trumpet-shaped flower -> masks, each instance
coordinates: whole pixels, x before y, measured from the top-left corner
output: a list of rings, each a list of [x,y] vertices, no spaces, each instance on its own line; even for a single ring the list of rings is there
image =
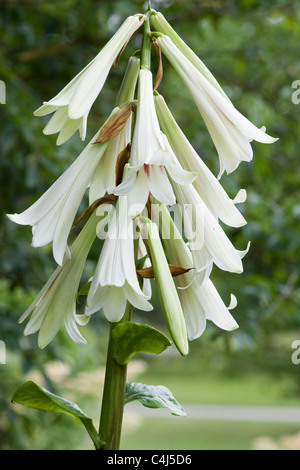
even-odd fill
[[[152,213],[158,215],[158,210],[161,214],[160,223],[161,234],[168,230],[171,226],[172,237],[163,238],[163,243],[168,261],[171,264],[182,267],[190,271],[175,278],[175,284],[176,284],[185,319],[189,340],[194,340],[202,335],[206,327],[207,319],[216,324],[220,328],[226,330],[233,330],[239,326],[228,311],[236,306],[236,299],[232,294],[230,306],[227,308],[221,298],[208,276],[210,272],[205,277],[204,281],[200,284],[194,274],[194,260],[191,252],[178,230],[166,207],[155,205],[152,208]]]
[[[194,52],[182,39],[176,32],[168,22],[164,16],[159,12],[152,10],[151,22],[154,27],[160,32],[170,37],[170,38],[177,47],[200,72],[225,98],[229,100],[227,96],[224,91],[211,72]]]
[[[188,172],[173,164],[171,155],[166,149],[158,121],[155,109],[153,93],[153,80],[152,73],[148,70],[141,70],[139,80],[139,89],[136,122],[132,143],[130,162],[130,167],[127,173],[127,178],[115,189],[114,194],[119,195],[128,194],[130,207],[139,204],[143,209],[150,193],[158,200],[165,204],[175,204],[175,196],[168,175],[177,183],[182,184],[189,184],[196,178],[196,174]]]
[[[31,225],[33,233],[32,245],[35,247],[41,247],[53,241],[53,256],[57,263],[61,266],[67,247],[67,241],[73,222],[82,199],[96,168],[106,149],[109,144],[109,141],[102,144],[93,144],[101,131],[100,130],[75,161],[45,193],[31,206],[21,214],[9,214],[8,217],[16,223],[23,225]]]
[[[117,160],[119,155],[128,145],[131,141],[132,125],[132,116],[130,116],[125,125],[118,135],[111,140],[93,175],[89,190],[90,205],[96,200],[104,196],[106,192],[110,195],[113,192],[116,186],[116,178],[115,171]],[[117,101],[117,106],[132,101],[134,97],[140,66],[140,60],[135,57],[130,57],[128,65],[120,91]]]
[[[44,103],[40,108],[35,111],[35,116],[43,116],[54,113],[44,130],[45,135],[60,133],[57,140],[57,145],[61,145],[66,141],[79,129],[80,133],[81,139],[85,141],[88,115],[93,104],[103,87],[112,66],[121,49],[127,42],[135,31],[140,27],[144,20],[144,16],[139,15],[128,17],[116,33],[101,51],[69,84],[65,86],[61,92],[49,101]]]
[[[197,263],[197,270],[201,272],[210,262],[214,262],[220,269],[231,272],[239,273],[243,273],[243,267],[241,259],[244,257],[248,250],[242,251],[236,250],[220,225],[217,219],[211,214],[193,185],[179,186],[178,185],[173,187],[178,201],[184,210],[183,219],[185,234],[188,240],[190,248]]]
[[[137,308],[145,311],[149,311],[153,309],[152,305],[149,303],[147,297],[140,287],[136,272],[134,248],[134,233],[133,220],[128,216],[127,197],[121,196],[111,217],[107,234],[91,284],[87,299],[86,315],[90,315],[101,308],[103,308],[105,314],[109,321],[114,322],[120,321],[124,314],[127,302]]]
[[[157,38],[157,42],[183,81],[190,92],[202,116],[218,152],[220,161],[220,168],[219,179],[225,171],[229,174],[236,169],[241,161],[251,161],[253,157],[253,151],[250,142],[254,140],[262,143],[269,144],[273,143],[277,140],[265,133],[265,128],[260,129],[255,126],[236,109],[231,102],[222,95],[202,74],[175,45],[169,37],[164,35],[164,36]]]
[[[92,244],[96,237],[96,228],[99,223],[99,219],[93,214],[75,241],[70,250],[71,254],[70,258],[66,256],[62,266],[57,268],[46,284],[33,302],[20,319],[21,323],[31,315],[30,319],[26,326],[24,333],[26,335],[34,334],[39,330],[38,343],[41,348],[46,347],[53,339],[59,330],[62,324],[64,324],[69,335],[74,342],[81,344],[87,343],[78,330],[77,324],[84,325],[86,322],[85,316],[76,314],[76,303],[77,293],[84,266],[87,256]]]
[[[245,225],[246,221],[236,206],[236,202],[241,202],[239,196],[245,194],[245,191],[241,190],[237,198],[233,200],[229,197],[218,180],[208,168],[190,143],[176,122],[167,105],[162,95],[156,94],[155,100],[155,104],[159,120],[162,130],[166,135],[170,145],[180,164],[188,171],[195,171],[198,175],[193,184],[203,201],[210,211],[214,215],[227,225],[234,227],[239,227]]]

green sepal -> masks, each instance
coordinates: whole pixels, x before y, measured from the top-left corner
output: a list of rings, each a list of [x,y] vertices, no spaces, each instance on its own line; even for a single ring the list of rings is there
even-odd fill
[[[113,358],[121,365],[127,364],[134,355],[142,352],[144,353],[159,354],[172,344],[170,340],[162,333],[158,330],[147,325],[134,323],[135,322],[123,322],[125,323],[120,323],[113,328],[112,332],[112,336],[114,343],[114,347]]]
[[[163,386],[157,386],[147,385],[139,383],[126,383],[125,396],[125,404],[129,403],[133,401],[137,400],[144,406],[150,408],[166,408],[170,410],[172,415],[179,416],[186,416],[186,412],[173,396],[169,389]]]
[[[100,448],[103,443],[100,439],[90,417],[85,414],[78,406],[78,405],[54,394],[35,383],[31,381],[28,381],[18,388],[13,395],[12,402],[26,406],[35,409],[43,411],[58,412],[65,413],[74,417],[77,422],[84,425],[92,440],[96,448]]]

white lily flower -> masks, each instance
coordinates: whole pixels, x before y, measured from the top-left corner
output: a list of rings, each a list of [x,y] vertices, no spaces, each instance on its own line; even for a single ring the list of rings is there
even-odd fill
[[[57,145],[61,145],[66,142],[79,128],[81,139],[85,141],[88,115],[93,104],[103,87],[112,66],[123,46],[140,26],[144,21],[144,16],[138,15],[128,17],[116,33],[101,51],[69,84],[65,86],[61,92],[49,101],[44,103],[40,108],[35,111],[35,116],[44,116],[54,112],[54,114],[44,129],[44,134],[55,134],[59,132],[57,141]]]
[[[153,309],[147,297],[140,287],[136,272],[134,248],[134,233],[133,220],[128,215],[127,196],[121,196],[111,217],[107,234],[91,284],[87,299],[86,315],[90,315],[102,307],[109,322],[118,322],[123,317],[127,302],[140,310],[149,311]]]
[[[162,95],[156,94],[155,99],[155,105],[159,120],[162,130],[166,135],[171,146],[180,164],[188,171],[195,171],[198,175],[193,184],[205,204],[214,215],[228,225],[234,227],[241,227],[247,223],[244,218],[237,208],[235,204],[242,201],[237,198],[233,200],[229,197],[217,179],[205,164],[188,140],[176,122],[167,105]],[[239,195],[246,195],[242,189]]]
[[[201,336],[205,330],[206,326],[206,320],[210,320],[220,328],[226,330],[232,330],[238,327],[236,322],[228,311],[236,306],[236,298],[232,295],[231,297],[232,301],[228,308],[225,305],[210,279],[206,276],[204,281],[200,284],[195,276],[193,268],[194,262],[192,254],[188,246],[184,241],[166,207],[154,205],[152,207],[152,214],[157,217],[159,211],[163,217],[160,218],[161,226],[161,232],[163,233],[171,228],[172,237],[163,238],[163,243],[169,263],[191,270],[188,272],[179,276],[174,279],[177,288],[185,319],[187,330],[189,340],[193,340]]]
[[[175,196],[168,175],[177,183],[182,184],[189,184],[196,178],[196,174],[188,172],[177,167],[172,161],[172,157],[166,149],[158,121],[155,109],[153,93],[153,80],[152,73],[148,70],[141,69],[139,79],[139,89],[136,122],[132,143],[130,162],[130,167],[127,173],[127,178],[115,189],[114,194],[117,195],[128,194],[130,207],[138,204],[143,208],[146,203],[150,193],[158,200],[165,204],[171,205],[175,203]]]
[[[152,10],[151,23],[159,32],[164,34],[170,37],[170,38],[177,47],[189,60],[209,82],[227,99],[230,100],[222,88],[208,68],[206,66],[194,52],[182,39],[176,32],[168,22],[164,16],[159,12]]]
[[[77,293],[80,281],[87,256],[92,244],[96,237],[96,228],[99,223],[99,219],[93,214],[75,241],[71,248],[71,257],[65,257],[63,265],[57,268],[46,284],[40,292],[34,301],[22,316],[19,321],[22,322],[31,315],[30,319],[26,326],[24,333],[26,335],[30,335],[39,331],[38,342],[40,348],[46,347],[53,339],[59,330],[62,324],[64,324],[69,335],[74,342],[81,344],[87,343],[79,331],[77,325],[83,325],[87,322],[84,316],[76,314],[76,305]]]
[[[23,225],[31,225],[33,233],[32,246],[39,247],[46,245],[53,241],[53,255],[56,262],[61,266],[67,247],[67,240],[75,217],[85,192],[92,178],[97,166],[109,144],[109,141],[102,144],[94,144],[101,132],[101,128],[75,161],[45,193],[31,206],[21,214],[9,214],[8,217],[14,222]],[[111,116],[116,112],[118,108],[114,109]]]
[[[236,250],[220,225],[218,221],[211,213],[204,203],[197,191],[192,185],[181,186],[178,185],[173,187],[179,204],[184,208],[183,219],[185,234],[189,242],[190,248],[196,261],[200,259],[200,265],[196,266],[200,273],[209,263],[210,259],[221,269],[229,272],[242,273],[243,271],[242,259],[248,251],[249,247],[244,251]]]
[[[262,143],[269,144],[273,143],[278,140],[266,134],[265,128],[260,129],[255,126],[237,110],[199,71],[175,45],[169,37],[165,35],[157,38],[158,44],[181,78],[190,92],[203,118],[217,150],[219,155],[220,163],[220,168],[219,179],[225,171],[229,174],[236,169],[241,161],[251,161],[253,157],[253,151],[250,142],[254,140]]]
[[[96,200],[104,196],[105,193],[112,194],[116,186],[115,168],[118,156],[128,145],[131,141],[132,123],[132,116],[130,116],[125,125],[118,135],[111,140],[93,175],[89,190],[89,199],[91,204]],[[140,60],[135,57],[130,57],[127,68],[117,101],[117,106],[121,105],[128,102],[133,101],[140,67]]]

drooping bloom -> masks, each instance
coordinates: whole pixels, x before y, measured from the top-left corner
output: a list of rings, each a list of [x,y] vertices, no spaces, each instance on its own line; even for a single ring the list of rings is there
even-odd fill
[[[236,169],[241,161],[251,161],[253,157],[253,151],[250,142],[254,140],[262,143],[269,144],[273,143],[277,140],[265,133],[265,128],[260,129],[255,126],[236,109],[231,102],[227,99],[202,74],[176,46],[168,36],[163,35],[162,37],[158,37],[157,41],[162,50],[181,78],[190,92],[198,109],[201,114],[217,150],[219,155],[220,165],[219,179],[225,171],[229,174]]]
[[[40,108],[35,111],[35,116],[43,116],[54,113],[44,130],[45,135],[60,133],[57,140],[57,145],[61,145],[66,141],[79,129],[80,133],[81,139],[85,141],[88,115],[93,104],[103,87],[112,66],[123,46],[130,38],[135,31],[140,27],[144,20],[144,16],[140,15],[136,15],[128,17],[116,33],[101,51],[69,84],[65,86],[61,92],[49,101],[44,103]]]
[[[233,227],[240,227],[246,224],[245,219],[237,208],[235,203],[243,201],[239,196],[245,196],[245,191],[241,190],[237,197],[233,200],[229,197],[217,179],[205,164],[188,140],[179,127],[161,95],[156,94],[155,99],[155,104],[159,120],[162,130],[166,135],[169,143],[180,164],[188,171],[195,171],[198,175],[193,184],[205,204],[213,215],[220,219],[224,223]]]
[[[87,256],[92,244],[96,237],[96,227],[100,223],[94,212],[70,249],[71,257],[66,256],[62,266],[57,268],[31,305],[21,317],[20,322],[22,322],[31,315],[24,332],[25,335],[35,334],[39,330],[38,343],[41,348],[46,347],[56,335],[63,323],[69,335],[74,342],[81,344],[85,344],[85,340],[79,331],[77,325],[82,325],[86,324],[86,318],[82,315],[76,315],[76,306],[77,292]]]
[[[161,212],[160,223],[160,229],[161,233],[169,231],[173,235],[163,239],[163,243],[167,258],[169,263],[189,270],[188,272],[179,276],[174,279],[183,311],[189,340],[194,340],[202,335],[206,327],[207,320],[210,320],[220,328],[226,330],[233,330],[239,327],[229,311],[236,306],[236,299],[232,294],[230,306],[227,308],[221,298],[211,280],[206,276],[204,281],[200,284],[195,275],[194,266],[194,260],[191,252],[178,230],[166,207],[162,205],[152,205],[152,212],[155,217],[158,217],[158,212]]]
[[[229,272],[242,273],[243,267],[241,259],[244,257],[248,250],[242,251],[236,250],[219,223],[206,206],[195,188],[191,185],[181,186],[178,185],[174,187],[178,203],[184,208],[183,221],[186,236],[188,240],[190,248],[197,262],[197,269],[200,273],[206,267],[209,262],[213,262],[221,269]],[[203,256],[205,261],[203,266]]]
[[[100,130],[75,161],[45,193],[31,206],[21,214],[9,214],[8,217],[14,222],[23,225],[31,225],[33,234],[32,245],[35,247],[41,247],[53,241],[53,255],[56,262],[61,266],[67,247],[67,241],[75,217],[82,199],[95,170],[107,147],[109,142],[101,144],[93,144],[101,131]]]
[[[143,238],[147,244],[150,255],[156,283],[160,299],[160,303],[169,332],[179,352],[184,356],[188,354],[188,341],[185,320],[177,290],[174,283],[159,235],[157,225],[150,220],[145,218],[143,221],[142,230]]]
[[[104,127],[105,123],[75,161],[51,187],[29,208],[22,213],[8,216],[11,220],[22,225],[33,225],[33,236],[32,245],[37,248],[53,242],[53,254],[57,263],[61,265],[67,246],[68,236],[81,201],[90,183],[89,192],[90,203],[103,196],[108,189],[115,187],[115,167],[119,151],[123,150],[130,141],[131,125],[131,116],[125,126],[117,136],[103,143],[95,143]],[[139,67],[139,59],[131,58],[120,89],[119,100],[131,100],[134,95]],[[117,105],[106,122],[110,120],[120,109]]]
[[[132,125],[132,116],[130,116],[125,125],[118,135],[111,140],[104,154],[95,170],[89,189],[89,199],[91,204],[96,200],[104,196],[105,193],[112,194],[116,186],[116,178],[115,171],[117,159],[119,155],[128,145],[131,141]],[[134,56],[129,59],[128,65],[122,84],[116,105],[119,106],[123,104],[134,100],[136,85],[140,68],[140,60]]]
[[[129,206],[134,206],[139,205],[142,209],[145,205],[150,193],[158,200],[165,204],[175,204],[176,200],[169,178],[169,175],[176,183],[183,184],[188,184],[195,179],[196,174],[188,172],[175,166],[172,161],[172,157],[166,149],[162,136],[155,109],[153,93],[153,82],[152,73],[148,70],[141,69],[139,77],[139,89],[136,122],[132,143],[130,162],[131,167],[128,171],[126,179],[115,189],[114,194],[117,195],[128,194],[129,202]]]
[[[199,71],[225,98],[229,100],[228,96],[227,96],[222,88],[216,79],[210,71],[201,60],[195,53],[183,40],[176,32],[162,14],[162,13],[152,10],[151,22],[154,27],[158,31],[170,37],[170,38],[176,46],[187,58]]]
[[[120,321],[124,314],[127,302],[137,308],[145,311],[149,311],[153,309],[152,305],[148,302],[148,298],[140,287],[136,272],[134,247],[135,239],[133,220],[128,214],[127,196],[120,196],[114,212],[113,210],[110,219],[109,226],[96,269],[92,280],[87,299],[86,315],[90,315],[101,308],[109,321],[114,322]]]

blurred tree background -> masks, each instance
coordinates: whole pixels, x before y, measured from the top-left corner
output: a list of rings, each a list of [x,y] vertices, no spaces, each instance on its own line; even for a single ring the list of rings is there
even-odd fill
[[[190,370],[195,383],[201,384],[204,371],[223,377],[241,377],[259,370],[273,381],[289,380],[288,396],[295,404],[300,397],[300,386],[297,367],[291,364],[291,342],[300,337],[300,297],[299,274],[300,244],[300,174],[298,164],[300,143],[299,122],[299,105],[292,103],[292,83],[300,78],[300,3],[287,0],[200,0],[152,0],[152,8],[162,11],[177,31],[212,71],[239,110],[258,126],[266,125],[268,133],[281,140],[271,146],[254,143],[254,160],[251,164],[242,163],[237,171],[222,178],[222,183],[233,198],[240,188],[247,189],[248,199],[241,209],[249,224],[240,230],[225,230],[241,251],[251,239],[251,249],[244,262],[245,272],[241,277],[214,270],[213,278],[225,302],[229,302],[231,291],[237,296],[239,304],[233,313],[240,326],[238,332],[227,334],[210,326],[203,337],[192,344],[190,357],[186,360],[176,356],[173,369],[177,375]],[[86,330],[88,347],[74,346],[62,331],[49,347],[42,351],[37,350],[36,337],[25,338],[18,320],[54,269],[50,247],[35,250],[31,246],[31,231],[29,227],[16,226],[6,218],[6,213],[21,212],[36,200],[76,158],[84,147],[77,134],[62,147],[55,147],[56,136],[44,136],[42,131],[48,119],[35,118],[32,113],[45,101],[56,95],[99,51],[126,17],[145,9],[143,2],[135,0],[84,0],[63,0],[59,2],[47,0],[0,0],[0,79],[6,83],[6,105],[0,105],[0,190],[1,210],[0,255],[0,339],[5,341],[7,349],[7,365],[0,365],[0,449],[84,448],[83,434],[79,425],[67,418],[53,417],[32,410],[28,412],[10,403],[15,388],[23,383],[27,377],[35,377],[55,393],[61,391],[63,380],[70,398],[77,386],[79,406],[97,416],[105,354],[107,326],[101,315],[95,316]],[[159,88],[182,128],[207,165],[217,174],[219,166],[217,155],[195,105],[168,62],[164,60],[164,79]],[[112,70],[108,81],[90,114],[87,141],[92,137],[112,109],[126,64],[126,58],[139,47],[140,36],[136,35],[116,68]],[[172,358],[143,358],[155,375],[155,367],[163,369]],[[90,276],[97,259],[97,247],[93,248],[85,276]],[[151,324],[160,322],[160,313],[158,307],[150,317],[143,315],[142,320]],[[191,370],[185,361],[192,361]]]

